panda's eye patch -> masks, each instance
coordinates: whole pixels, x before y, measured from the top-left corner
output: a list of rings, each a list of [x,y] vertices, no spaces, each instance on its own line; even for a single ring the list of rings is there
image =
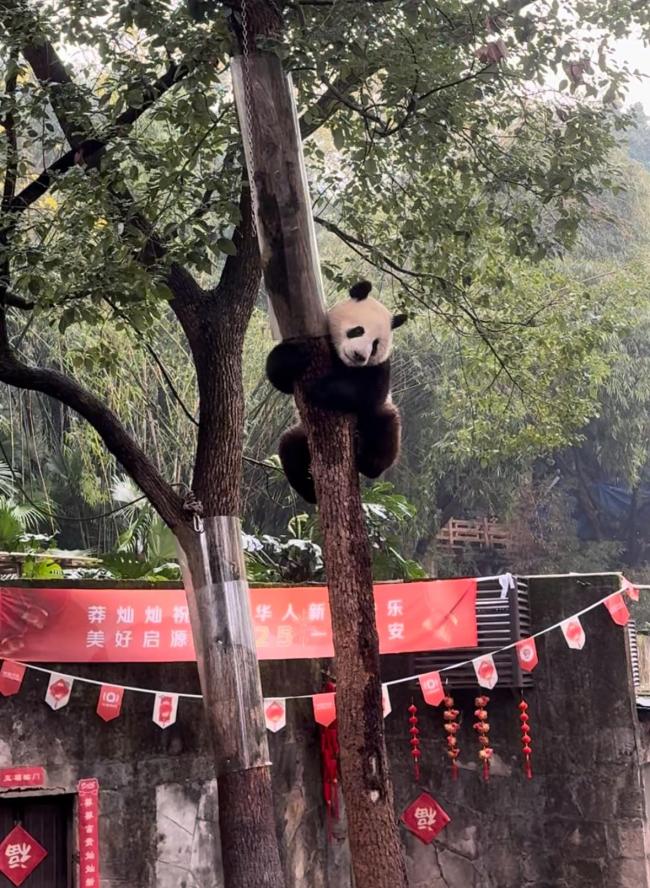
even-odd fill
[[[379,347],[380,340],[376,338],[373,342],[372,349],[372,356],[376,355],[378,347]]]
[[[346,333],[347,338],[357,338],[364,335],[365,331],[362,326],[358,326],[348,330]]]

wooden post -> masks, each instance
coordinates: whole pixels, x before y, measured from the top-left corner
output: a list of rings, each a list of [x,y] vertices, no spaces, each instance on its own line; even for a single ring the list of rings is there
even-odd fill
[[[351,420],[343,415],[319,411],[308,405],[300,388],[295,396],[309,440],[318,501],[331,608],[336,664],[338,725],[341,748],[341,770],[356,888],[407,888],[404,857],[395,816],[383,728],[378,638],[376,627],[370,549],[364,521],[354,449],[354,431]],[[266,286],[283,338],[308,337],[313,344],[312,377],[326,370],[331,357],[325,337],[326,318],[311,210],[293,90],[277,55],[255,51],[233,62],[233,75],[236,100],[245,147]],[[254,47],[256,33],[253,25],[248,44]]]

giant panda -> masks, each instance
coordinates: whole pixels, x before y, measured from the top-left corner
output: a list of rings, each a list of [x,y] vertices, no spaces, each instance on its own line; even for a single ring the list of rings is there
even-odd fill
[[[333,306],[328,313],[328,331],[332,354],[332,368],[327,374],[308,385],[305,394],[311,404],[322,409],[350,414],[356,417],[356,454],[358,471],[367,477],[376,478],[393,465],[399,456],[401,435],[400,413],[392,402],[390,390],[390,356],[394,331],[408,319],[405,314],[394,314],[370,295],[372,284],[364,280],[350,288],[349,298]],[[279,455],[286,477],[293,488],[308,502],[316,503],[315,485],[310,470],[310,455],[305,428],[299,422],[284,433],[279,443]],[[309,364],[309,350],[304,342],[294,340],[280,343],[268,354],[266,366],[267,377],[274,387],[285,394],[293,394],[295,385]]]

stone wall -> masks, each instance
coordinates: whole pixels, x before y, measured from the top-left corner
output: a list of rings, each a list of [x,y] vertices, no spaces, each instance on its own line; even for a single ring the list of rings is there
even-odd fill
[[[489,784],[479,778],[472,720],[475,691],[456,693],[463,715],[459,780],[452,783],[445,758],[441,711],[425,706],[416,688],[392,687],[393,712],[385,721],[399,812],[417,795],[409,754],[406,709],[413,696],[419,707],[423,757],[421,784],[443,805],[453,821],[428,848],[404,831],[412,888],[649,888],[646,854],[646,801],[642,770],[648,764],[631,688],[626,632],[615,626],[602,606],[583,617],[588,640],[582,652],[568,650],[560,631],[541,638],[535,688],[527,693],[533,738],[535,779],[526,781],[521,768],[517,692],[497,689],[491,695],[490,720],[495,759]],[[45,677],[29,672],[20,695],[0,701],[0,766],[23,763],[45,765],[56,791],[73,792],[79,777],[98,777],[101,788],[102,888],[220,888],[216,795],[198,701],[180,701],[178,724],[162,732],[151,722],[152,697],[127,693],[121,718],[106,724],[95,715],[97,688],[76,684],[70,705],[54,714],[44,703]],[[323,814],[317,734],[308,702],[290,703],[287,730],[270,737],[276,795],[278,833],[282,837],[288,888],[352,888],[343,824],[337,825],[328,843]],[[533,627],[545,627],[591,603],[615,587],[611,578],[530,581]],[[65,667],[76,674],[139,686],[196,692],[194,666],[87,666]],[[263,681],[267,695],[310,692],[319,684],[318,663],[296,662],[263,666]],[[401,676],[408,668],[405,657],[391,657],[384,660],[385,678]]]

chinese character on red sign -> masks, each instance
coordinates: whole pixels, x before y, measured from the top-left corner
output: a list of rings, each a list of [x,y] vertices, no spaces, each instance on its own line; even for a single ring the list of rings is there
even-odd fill
[[[45,858],[48,853],[34,838],[21,827],[17,826],[7,835],[0,845],[0,871],[14,886],[20,886],[34,871]]]
[[[426,845],[432,842],[445,826],[449,823],[451,819],[440,805],[427,793],[422,793],[403,813],[401,819],[407,828],[411,832]]]
[[[79,863],[81,877],[79,883],[82,888],[99,888],[100,884],[99,849],[98,831],[96,825],[99,818],[99,784],[95,778],[80,780],[78,784],[78,799]]]
[[[19,767],[0,769],[0,790],[23,788],[39,788],[45,786],[46,779],[45,770],[39,766],[21,766]]]

